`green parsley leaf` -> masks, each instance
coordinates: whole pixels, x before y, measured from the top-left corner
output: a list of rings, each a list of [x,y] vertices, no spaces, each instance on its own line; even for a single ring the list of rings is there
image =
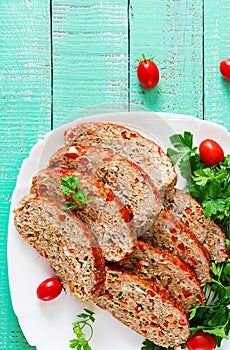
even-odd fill
[[[74,193],[74,198],[76,202],[82,202],[78,204],[81,205],[82,208],[86,207],[87,204],[93,201],[91,200],[93,199],[87,198],[88,194],[88,191],[80,188],[77,188],[75,194]]]
[[[176,149],[181,150],[189,150],[192,148],[193,140],[193,136],[191,132],[185,131],[183,135],[183,136],[180,134],[175,134],[170,137],[170,140],[172,144],[173,144]]]
[[[224,339],[228,339],[228,335],[227,335],[225,330],[225,326],[221,326],[223,327],[217,327],[214,329],[208,330],[208,328],[205,332],[219,337]]]
[[[93,335],[93,330],[92,326],[89,322],[95,322],[94,313],[92,311],[85,308],[84,311],[86,312],[78,314],[77,316],[80,320],[74,323],[73,324],[73,331],[76,337],[76,338],[70,340],[70,342],[69,347],[73,349],[82,350],[92,350],[92,349],[89,344],[89,342],[91,339]],[[83,331],[85,327],[88,327],[90,334],[88,338],[87,340]]]
[[[179,162],[179,169],[183,178],[189,179],[191,176],[191,168],[190,159],[191,153],[190,151],[188,152],[182,156],[180,161]]]
[[[88,198],[88,191],[79,187],[81,181],[80,177],[76,178],[72,176],[66,176],[62,178],[62,180],[61,189],[64,195],[69,196],[73,199],[74,199],[74,202],[69,202],[63,206],[62,207],[63,210],[76,209],[82,209],[86,207],[88,203],[92,202],[92,199]]]
[[[214,199],[204,200],[202,204],[205,217],[216,217],[218,213],[218,216],[222,217],[221,212],[223,212],[225,208],[225,200],[218,198],[219,199]]]
[[[79,319],[80,318],[84,318],[85,319],[90,318],[88,319],[92,322],[95,322],[94,312],[92,312],[92,311],[88,309],[83,309],[87,312],[85,313],[78,314]]]
[[[168,158],[169,156],[171,160],[173,164],[173,165],[177,165],[175,164],[180,160],[181,156],[181,152],[176,151],[176,150],[169,148],[167,151]]]
[[[61,187],[64,194],[69,195],[74,192],[75,189],[79,186],[80,182],[80,177],[76,178],[72,176],[66,176],[62,178],[62,183]]]
[[[194,171],[193,179],[196,183],[197,184],[201,186],[205,186],[208,182],[210,183],[214,183],[214,181],[217,183],[222,183],[222,181],[226,178],[227,174],[226,170],[222,168],[217,171],[216,170],[215,168],[205,167],[207,168],[199,169]]]
[[[200,164],[201,162],[200,158],[198,154],[196,154],[197,147],[192,147],[193,139],[193,135],[189,132],[185,131],[183,135],[179,134],[175,134],[170,137],[171,142],[175,149],[169,148],[168,147],[167,154],[171,159],[174,166],[177,162],[181,173],[181,174],[185,179],[189,179],[191,177],[191,173],[194,165],[198,163]]]
[[[63,210],[67,210],[74,209],[75,208],[74,203],[68,203],[64,205],[60,208]]]

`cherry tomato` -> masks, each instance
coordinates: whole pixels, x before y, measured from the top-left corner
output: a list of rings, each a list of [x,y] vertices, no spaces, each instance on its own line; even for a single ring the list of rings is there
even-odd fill
[[[220,64],[220,71],[222,75],[225,79],[230,80],[230,58],[223,60]]]
[[[145,55],[142,52],[143,60],[139,61],[139,64],[137,68],[137,76],[141,85],[145,88],[148,89],[153,88],[158,84],[159,80],[159,71],[157,65],[150,59],[146,59]]]
[[[206,140],[202,141],[199,147],[199,150],[200,156],[203,162],[208,166],[213,166],[218,164],[224,160],[224,152],[220,145],[216,142],[214,140],[208,139],[204,139]]]
[[[216,345],[216,341],[214,336],[210,334],[206,333],[205,333],[201,330],[199,330],[191,337],[187,340],[186,344],[188,349],[191,350],[212,350],[214,349]]]
[[[60,282],[57,278],[49,278],[45,280],[37,287],[37,297],[42,300],[45,301],[49,301],[55,298],[60,294],[62,290],[62,286]]]

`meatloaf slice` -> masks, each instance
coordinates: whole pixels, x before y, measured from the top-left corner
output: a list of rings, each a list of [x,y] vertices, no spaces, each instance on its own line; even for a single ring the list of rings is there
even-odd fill
[[[209,256],[205,248],[200,244],[192,231],[188,229],[186,225],[180,220],[173,216],[165,210],[163,210],[151,228],[147,231],[141,236],[141,240],[149,243],[155,245],[168,249],[172,251],[190,265],[194,270],[200,283],[202,285],[210,281],[210,267]]]
[[[155,143],[151,140],[147,139],[137,132],[121,125],[110,123],[99,123],[87,122],[89,123],[80,124],[75,127],[65,131],[65,141],[66,145],[89,145],[97,147],[108,148],[113,150],[123,156],[126,157],[141,166],[143,169],[151,178],[158,190],[164,193],[165,190],[173,188],[177,179],[176,173],[171,161],[163,151],[160,146]]]
[[[116,269],[106,268],[106,274],[105,293],[94,300],[98,306],[110,312],[113,316],[124,324],[151,341],[160,346],[167,347],[172,347],[177,346],[185,342],[189,336],[189,323],[186,316],[186,313],[182,306],[177,303],[173,297],[169,296],[166,290],[153,283],[144,281],[136,275],[129,272],[122,272]]]
[[[141,278],[152,281],[160,287],[164,288],[180,302],[187,311],[195,304],[203,304],[205,300],[205,297],[193,269],[188,264],[173,253],[168,250],[150,245],[150,244],[139,241],[133,252],[122,260],[119,264],[119,268],[123,271],[128,271],[137,275]]]
[[[60,168],[47,168],[39,172],[32,180],[31,192],[41,196],[46,196],[55,198],[65,205],[71,203],[77,205],[72,211],[83,221],[88,224],[90,228],[93,232],[101,247],[105,258],[110,261],[120,261],[126,254],[132,252],[136,239],[135,227],[133,224],[132,215],[129,208],[124,206],[116,197],[110,188],[106,185],[87,174],[83,172],[78,172],[72,169]],[[73,195],[66,196],[61,189],[63,178],[67,177],[80,178],[79,190],[88,192],[87,199],[92,200],[85,207],[79,206]]]
[[[111,187],[116,196],[133,212],[133,218],[136,228],[138,236],[145,232],[149,228],[150,228],[153,222],[159,214],[162,207],[162,202],[160,194],[147,174],[139,166],[109,149],[104,149],[99,147],[85,146],[67,146],[60,149],[50,158],[50,166],[62,166],[80,171],[84,171],[95,177],[99,180]]]
[[[104,260],[101,249],[94,243],[92,232],[81,220],[70,213],[65,212],[60,208],[62,204],[50,198],[40,198],[34,195],[26,195],[19,203],[14,213],[14,220],[15,226],[20,235],[32,246],[37,250],[40,255],[46,259],[59,278],[62,283],[69,286],[71,292],[84,300],[92,299],[102,291],[104,285],[105,275]]]
[[[227,257],[226,250],[225,241],[226,237],[220,227],[209,218],[205,218],[203,213],[202,206],[193,198],[188,194],[178,189],[174,189],[166,193],[165,200],[165,207],[167,211],[174,215],[178,218],[193,231],[199,242],[203,244],[203,245],[210,254],[210,258],[216,262],[221,262],[225,261]]]

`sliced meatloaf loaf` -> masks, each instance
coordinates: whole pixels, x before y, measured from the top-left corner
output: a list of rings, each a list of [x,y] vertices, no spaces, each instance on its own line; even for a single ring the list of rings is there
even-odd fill
[[[176,302],[174,298],[169,295],[166,290],[153,283],[144,281],[136,275],[128,272],[121,272],[115,269],[107,268],[106,273],[105,293],[94,300],[98,306],[108,311],[117,319],[127,326],[151,341],[160,346],[167,347],[172,347],[177,346],[185,342],[189,336],[189,323],[187,319],[185,310]]]
[[[205,297],[193,269],[183,260],[169,250],[153,246],[147,243],[139,241],[133,252],[122,260],[119,264],[119,268],[125,271],[129,271],[132,273],[137,274],[141,278],[152,281],[160,287],[165,289],[179,301],[187,311],[195,304],[203,304],[205,300]]]
[[[137,231],[137,235],[140,235],[150,228],[153,222],[159,214],[162,207],[162,202],[160,194],[147,174],[139,166],[109,149],[104,149],[99,147],[83,146],[67,146],[60,149],[50,158],[50,166],[62,166],[69,168],[73,168],[79,171],[87,172],[92,176],[96,177],[97,179],[110,186],[115,194],[130,210],[133,214],[133,218]]]
[[[109,148],[123,156],[126,157],[141,166],[146,173],[148,173],[156,186],[161,192],[174,187],[177,179],[176,173],[171,161],[163,151],[160,146],[136,132],[123,126],[111,123],[96,123],[90,122],[88,123],[80,124],[73,128],[66,130],[65,135],[65,143],[68,145],[88,145],[105,148]]]
[[[133,224],[132,215],[129,208],[124,206],[116,197],[110,188],[106,185],[87,174],[83,172],[78,172],[72,169],[60,168],[47,168],[39,172],[32,180],[31,192],[41,196],[46,196],[55,198],[64,204],[72,204],[76,207],[71,210],[83,221],[89,225],[101,247],[105,258],[110,261],[120,261],[125,254],[132,252],[136,239],[135,227]],[[62,188],[63,178],[70,177],[81,180],[77,189],[87,194],[87,200],[91,200],[84,207],[77,201],[72,193],[68,196],[63,193]]]
[[[31,245],[37,250],[40,255],[44,257],[60,279],[64,285],[68,285],[72,293],[79,296],[83,300],[91,299],[102,292],[105,278],[104,260],[101,249],[94,243],[92,232],[81,220],[70,213],[64,212],[61,208],[61,203],[48,198],[40,198],[34,195],[26,195],[19,203],[14,213],[14,220],[15,226],[20,235]]]
[[[151,244],[166,248],[172,251],[180,257],[191,266],[194,270],[196,274],[199,281],[202,285],[211,280],[209,279],[210,273],[210,267],[209,256],[205,248],[200,244],[192,231],[188,229],[186,225],[181,221],[175,217],[171,215],[165,210],[163,210],[156,221],[148,231],[141,236],[141,240],[142,240]]]
[[[216,263],[225,261],[227,257],[225,243],[225,235],[219,226],[215,223],[209,218],[205,218],[203,213],[202,206],[193,198],[188,194],[178,189],[174,189],[166,193],[165,200],[165,207],[168,212],[172,215],[174,215],[182,221],[186,225],[191,229],[199,241],[206,248],[210,255],[211,260],[214,260]]]

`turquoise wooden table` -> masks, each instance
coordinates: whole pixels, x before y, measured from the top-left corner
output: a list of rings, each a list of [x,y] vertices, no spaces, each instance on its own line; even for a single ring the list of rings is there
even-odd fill
[[[37,141],[42,139],[47,131],[58,126],[77,110],[99,105],[107,105],[117,110],[130,110],[143,107],[149,110],[193,115],[198,118],[212,121],[224,125],[230,130],[230,84],[219,75],[219,61],[230,56],[230,0],[125,0],[0,0],[0,118],[1,162],[0,185],[1,194],[0,273],[0,349],[30,349],[21,331],[12,309],[7,276],[7,232],[8,218],[11,196],[22,161],[28,154],[30,149]],[[161,77],[159,85],[153,90],[144,90],[139,86],[136,76],[136,60],[141,58],[142,51],[149,56],[153,56],[160,70]]]

